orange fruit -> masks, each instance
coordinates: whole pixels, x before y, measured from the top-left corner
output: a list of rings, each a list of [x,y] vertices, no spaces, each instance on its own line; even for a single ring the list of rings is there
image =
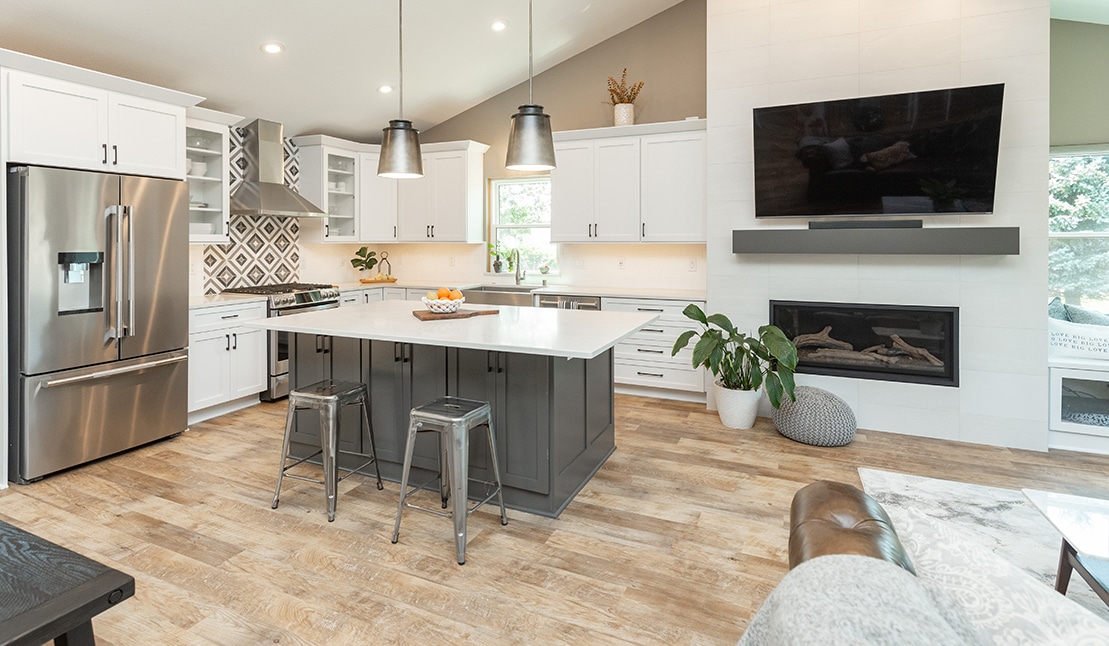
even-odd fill
[[[463,295],[461,291],[457,289],[450,291],[449,296],[450,300],[459,300],[463,298]]]
[[[437,291],[437,295],[439,299],[448,299],[450,295],[451,290],[446,287],[440,287]]]

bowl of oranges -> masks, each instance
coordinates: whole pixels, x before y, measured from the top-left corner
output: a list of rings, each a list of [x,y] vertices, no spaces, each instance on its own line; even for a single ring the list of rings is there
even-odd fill
[[[465,301],[464,296],[460,290],[441,287],[436,291],[428,291],[421,300],[430,311],[436,313],[452,313],[457,311]]]

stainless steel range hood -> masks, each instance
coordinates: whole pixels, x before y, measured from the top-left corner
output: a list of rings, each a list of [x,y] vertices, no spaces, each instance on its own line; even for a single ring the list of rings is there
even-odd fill
[[[327,217],[323,210],[284,185],[283,126],[279,123],[258,119],[246,126],[243,144],[246,163],[244,181],[231,196],[230,213],[237,215],[266,215],[290,217]]]

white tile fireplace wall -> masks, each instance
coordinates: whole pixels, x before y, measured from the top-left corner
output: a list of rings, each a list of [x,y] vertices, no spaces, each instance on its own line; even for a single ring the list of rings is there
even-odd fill
[[[768,300],[803,300],[960,307],[961,371],[959,388],[801,375],[798,382],[832,390],[851,404],[861,428],[1039,450],[1048,449],[1048,391],[1046,341],[1049,0],[707,0],[707,88],[709,134],[708,227],[708,308],[728,314],[739,326],[753,329],[768,321]],[[752,107],[991,83],[1006,83],[996,213],[988,216],[952,216],[926,222],[926,226],[1019,226],[1020,256],[783,255],[734,255],[730,248],[733,229],[806,227],[805,221],[756,221],[753,216]]]

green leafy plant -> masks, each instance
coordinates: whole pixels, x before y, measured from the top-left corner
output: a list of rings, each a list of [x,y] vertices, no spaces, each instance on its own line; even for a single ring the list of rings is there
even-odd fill
[[[376,257],[376,252],[372,251],[368,251],[367,247],[363,246],[355,252],[355,257],[350,260],[352,266],[360,271],[367,270],[371,270],[377,265],[378,261]]]
[[[707,315],[697,306],[691,303],[682,311],[686,317],[700,323],[703,329],[683,332],[674,343],[672,357],[687,346],[691,339],[698,338],[693,350],[692,366],[708,368],[724,388],[735,390],[758,390],[764,383],[772,407],[779,408],[784,394],[794,401],[794,373],[798,360],[796,347],[776,325],[763,325],[758,330],[758,336],[751,336],[738,331],[724,314]]]
[[[964,195],[967,191],[962,187],[958,186],[956,179],[945,180],[937,178],[927,178],[919,180],[921,191],[927,196],[938,201],[952,201]]]

